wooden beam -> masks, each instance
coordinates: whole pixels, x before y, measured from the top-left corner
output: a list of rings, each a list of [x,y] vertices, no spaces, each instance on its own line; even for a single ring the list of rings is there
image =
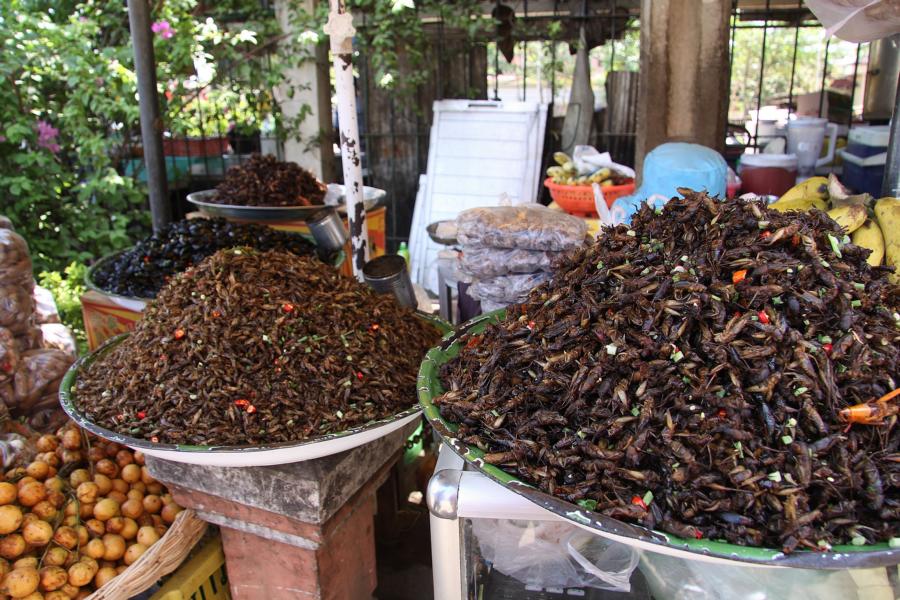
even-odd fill
[[[732,4],[727,0],[711,0],[700,3],[693,0],[644,0],[642,7],[640,89],[638,101],[636,165],[639,171],[645,154],[663,142],[678,141],[698,143],[722,152],[724,147],[728,97],[729,51],[729,21]]]

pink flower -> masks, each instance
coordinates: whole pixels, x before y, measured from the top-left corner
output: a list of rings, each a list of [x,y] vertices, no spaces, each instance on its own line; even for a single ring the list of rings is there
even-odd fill
[[[0,143],[4,142],[8,141],[7,140],[6,136],[2,135],[0,135]]]
[[[174,36],[174,31],[168,21],[164,20],[163,21],[155,22],[151,25],[151,30],[152,32],[160,35],[163,39],[169,39]]]
[[[37,122],[38,140],[38,146],[46,149],[55,154],[60,151],[60,146],[56,143],[56,139],[60,131],[47,122],[42,120]]]

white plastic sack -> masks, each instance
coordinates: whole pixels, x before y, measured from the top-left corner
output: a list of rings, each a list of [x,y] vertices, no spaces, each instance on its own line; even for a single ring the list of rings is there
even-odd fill
[[[630,591],[630,578],[640,559],[639,553],[626,545],[610,541],[567,523],[552,521],[525,521],[490,519],[472,519],[472,527],[484,559],[491,563],[494,569],[527,585],[545,588],[582,588],[587,587],[624,592]]]
[[[608,168],[623,176],[635,178],[635,171],[630,167],[616,163],[613,161],[609,152],[599,152],[595,147],[584,145],[580,145],[575,147],[573,154],[572,160],[579,175],[585,175],[593,173],[602,168]]]
[[[844,40],[857,43],[873,41],[897,33],[900,29],[900,0],[807,0],[806,4],[825,28],[828,35],[834,35]]]

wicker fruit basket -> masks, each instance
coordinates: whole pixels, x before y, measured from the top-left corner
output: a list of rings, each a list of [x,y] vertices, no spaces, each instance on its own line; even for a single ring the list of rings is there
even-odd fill
[[[127,568],[124,572],[90,595],[85,600],[120,600],[134,596],[147,590],[162,577],[174,571],[184,560],[192,549],[203,536],[208,524],[201,520],[193,510],[187,509],[180,512],[172,525],[162,538],[154,544],[136,561]]]

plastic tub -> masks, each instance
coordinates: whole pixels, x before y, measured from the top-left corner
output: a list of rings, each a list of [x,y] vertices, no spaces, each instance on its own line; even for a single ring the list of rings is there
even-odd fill
[[[851,128],[848,137],[848,144],[845,151],[859,158],[866,158],[877,155],[886,153],[890,136],[889,125],[881,126],[860,126]]]
[[[852,190],[858,193],[868,193],[876,197],[880,197],[886,159],[886,153],[875,154],[864,158],[854,154],[847,150],[843,150],[839,152],[843,159],[843,166],[842,183]]]
[[[758,195],[770,195],[781,196],[796,184],[798,169],[798,157],[793,154],[744,154],[741,159],[739,169],[742,185],[741,189],[745,193],[754,193]]]
[[[543,184],[547,187],[553,200],[565,211],[576,216],[597,218],[597,214],[594,200],[593,189],[592,185],[567,185],[554,183],[551,178],[546,178]],[[615,186],[600,187],[608,207],[612,208],[615,200],[621,197],[633,194],[635,190],[635,183],[631,183]]]

